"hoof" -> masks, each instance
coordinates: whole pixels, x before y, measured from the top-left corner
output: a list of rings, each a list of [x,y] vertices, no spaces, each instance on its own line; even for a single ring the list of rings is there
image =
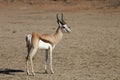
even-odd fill
[[[35,74],[36,73],[32,72],[32,76],[35,76]]]
[[[27,74],[27,75],[31,75],[28,71]]]
[[[51,74],[54,74],[54,71],[51,71]]]
[[[48,74],[48,72],[49,71],[45,70],[45,74]]]

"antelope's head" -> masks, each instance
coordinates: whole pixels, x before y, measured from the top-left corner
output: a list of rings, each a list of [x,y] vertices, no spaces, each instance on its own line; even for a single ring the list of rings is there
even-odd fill
[[[69,28],[63,18],[63,12],[61,15],[61,20],[58,18],[58,14],[56,15],[57,21],[58,24],[62,31],[62,32],[66,32],[70,33],[71,31],[70,26]]]

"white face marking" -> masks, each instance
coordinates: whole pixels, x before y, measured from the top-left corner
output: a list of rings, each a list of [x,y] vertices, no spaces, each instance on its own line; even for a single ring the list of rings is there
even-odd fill
[[[62,26],[65,27],[64,31],[69,32],[71,32],[70,28],[68,28],[66,24]]]
[[[47,49],[52,48],[52,45],[49,43],[43,42],[45,41],[40,40],[39,43],[39,48],[42,49]]]
[[[66,28],[67,28],[67,25],[66,24],[62,25]]]

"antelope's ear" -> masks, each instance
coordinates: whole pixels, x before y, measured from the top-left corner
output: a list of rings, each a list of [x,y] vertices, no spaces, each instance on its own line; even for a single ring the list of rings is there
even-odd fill
[[[66,23],[64,20],[64,17],[62,12],[61,17],[61,21],[64,26]]]

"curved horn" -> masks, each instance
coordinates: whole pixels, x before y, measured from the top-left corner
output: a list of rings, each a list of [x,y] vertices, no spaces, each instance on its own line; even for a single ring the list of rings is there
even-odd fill
[[[58,16],[58,12],[56,15],[57,20],[59,20]]]

